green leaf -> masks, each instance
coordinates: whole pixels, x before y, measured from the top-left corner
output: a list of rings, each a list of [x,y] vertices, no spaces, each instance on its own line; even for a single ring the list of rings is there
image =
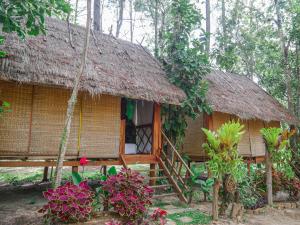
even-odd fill
[[[72,173],[72,178],[73,182],[75,185],[79,185],[79,183],[83,181],[83,180],[79,173],[74,171]]]
[[[0,51],[0,58],[4,58],[8,56],[7,52],[4,51]]]
[[[10,107],[10,103],[6,101],[3,101],[3,102],[2,106],[4,107],[8,107],[6,108]]]
[[[115,166],[113,166],[109,168],[108,173],[109,176],[117,175],[117,171]]]
[[[0,45],[4,43],[5,39],[5,37],[1,35],[0,36]]]

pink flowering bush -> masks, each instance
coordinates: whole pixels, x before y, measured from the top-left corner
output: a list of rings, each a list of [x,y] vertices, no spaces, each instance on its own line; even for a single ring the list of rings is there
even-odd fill
[[[64,222],[82,222],[87,220],[90,216],[92,211],[93,193],[90,189],[86,181],[84,181],[77,185],[71,183],[67,183],[55,189],[49,189],[43,193],[44,197],[48,200],[47,204],[43,206],[44,207],[38,211],[44,214],[44,218],[49,221],[55,222],[59,221]]]
[[[157,208],[150,217],[151,220],[155,222],[158,222],[159,225],[165,225],[167,221],[166,222],[167,211],[163,210],[164,209]]]
[[[136,220],[143,217],[147,209],[147,206],[151,205],[152,203],[151,199],[153,194],[153,189],[143,183],[144,177],[137,172],[127,169],[123,169],[117,175],[111,176],[105,181],[101,182],[103,186],[102,189],[108,192],[108,201],[109,203],[119,215],[127,217],[131,220]]]

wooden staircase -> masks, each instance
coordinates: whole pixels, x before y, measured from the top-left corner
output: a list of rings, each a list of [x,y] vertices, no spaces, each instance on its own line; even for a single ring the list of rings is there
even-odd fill
[[[162,131],[162,148],[159,156],[156,156],[156,159],[153,163],[151,168],[147,170],[135,170],[145,175],[145,171],[148,175],[146,180],[154,190],[154,199],[161,199],[173,196],[178,197],[182,201],[186,203],[190,203],[191,199],[191,189],[188,184],[190,177],[194,175],[188,166],[174,146],[170,141],[166,135]],[[126,162],[126,157],[122,154],[120,158],[124,167],[127,168],[129,167]]]

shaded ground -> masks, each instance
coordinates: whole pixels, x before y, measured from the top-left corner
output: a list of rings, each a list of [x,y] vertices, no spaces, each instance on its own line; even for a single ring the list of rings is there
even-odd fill
[[[6,171],[2,167],[0,170],[0,225],[43,225],[42,215],[36,212],[45,202],[42,196],[42,191],[46,190],[49,184],[37,184],[27,183],[20,186],[15,186],[11,184],[7,184],[7,180],[3,179],[3,174],[10,174],[13,176],[17,176],[27,177],[23,174],[27,172],[29,176],[33,176],[37,173],[42,173],[42,170],[32,169],[9,169]],[[181,203],[175,198],[169,198],[162,201],[156,201],[154,205],[149,211],[153,210],[158,207],[167,210],[168,214],[168,225],[198,224],[202,224],[210,221],[209,216],[211,209],[211,203],[194,203],[190,206]],[[295,209],[286,209],[282,210],[274,209],[266,209],[261,215],[254,215],[246,214],[241,224],[239,225],[300,225],[300,208]],[[113,216],[106,213],[102,215],[86,224],[93,225],[99,225],[103,224]],[[235,225],[239,224],[229,220],[221,219],[218,223],[213,222],[212,224],[221,225]],[[93,173],[96,177],[99,168],[95,168],[88,172],[92,177]],[[69,174],[69,169],[64,172]],[[139,167],[143,169],[143,165]]]

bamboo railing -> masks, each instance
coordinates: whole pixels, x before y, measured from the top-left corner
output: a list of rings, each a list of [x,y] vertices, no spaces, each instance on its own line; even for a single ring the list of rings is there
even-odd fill
[[[187,203],[190,201],[187,199],[187,195],[191,194],[192,189],[188,182],[191,176],[194,176],[193,172],[191,171],[189,167],[175,147],[163,131],[162,132],[162,146],[161,157],[159,158],[159,162],[161,166],[164,170],[171,183],[172,183],[175,190],[178,194],[181,200],[182,200]]]

